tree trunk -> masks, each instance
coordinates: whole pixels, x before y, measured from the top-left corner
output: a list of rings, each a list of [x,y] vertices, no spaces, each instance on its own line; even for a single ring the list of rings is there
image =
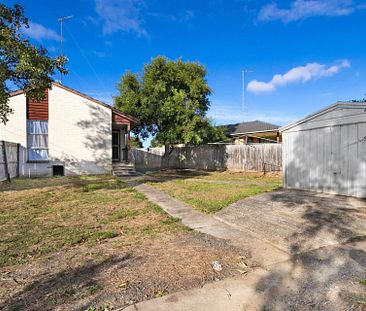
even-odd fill
[[[162,167],[165,168],[169,168],[169,157],[171,153],[173,150],[173,145],[166,143],[164,145],[165,151],[164,149],[164,154],[162,158]]]

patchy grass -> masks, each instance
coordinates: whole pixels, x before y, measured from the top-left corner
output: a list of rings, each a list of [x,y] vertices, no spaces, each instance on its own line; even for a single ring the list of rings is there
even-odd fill
[[[365,285],[366,287],[366,279],[360,279],[359,282],[361,285]]]
[[[136,302],[203,285],[208,282],[238,274],[236,268],[235,257],[244,254],[225,242],[190,230],[177,219],[168,215],[156,205],[151,203],[141,193],[110,176],[83,176],[30,179],[15,179],[10,183],[0,183],[0,273],[1,280],[0,293],[0,305],[7,306],[9,310],[110,310],[123,307]],[[211,266],[211,261],[219,260],[223,267],[223,272],[214,272]]]
[[[0,267],[27,262],[33,258],[57,251],[63,248],[85,243],[91,246],[104,240],[122,236],[118,243],[136,243],[149,234],[156,234],[171,230],[183,230],[183,226],[170,220],[169,216],[160,211],[137,192],[127,187],[118,180],[108,176],[85,176],[83,177],[67,177],[32,179],[14,179],[11,184],[5,183],[0,184],[0,198],[2,205],[0,212]],[[151,226],[152,230],[145,230],[145,226]]]
[[[183,171],[173,170],[175,171],[164,171],[151,173],[151,176],[158,179],[155,181],[150,181],[149,184],[157,188],[203,212],[208,213],[214,213],[231,204],[241,199],[268,191],[273,191],[281,185],[281,177],[277,174],[270,174],[266,175],[253,173],[212,172]]]

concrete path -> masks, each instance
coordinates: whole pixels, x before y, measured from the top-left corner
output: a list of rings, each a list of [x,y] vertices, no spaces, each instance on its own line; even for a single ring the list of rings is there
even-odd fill
[[[142,193],[152,202],[160,206],[165,211],[172,216],[181,219],[182,223],[191,228],[200,232],[222,239],[227,240],[234,246],[250,251],[252,258],[255,258],[256,264],[264,267],[269,266],[277,262],[290,259],[290,254],[282,250],[275,245],[261,239],[256,238],[250,231],[246,229],[242,230],[240,227],[213,216],[204,214],[194,209],[188,205],[158,190],[151,186],[144,184],[134,184],[130,183],[134,188]]]
[[[366,290],[357,280],[366,277],[366,201],[312,193],[283,190],[259,195],[239,201],[213,216],[200,213],[189,206],[148,185],[128,182],[139,191],[145,194],[148,199],[157,204],[172,216],[180,218],[184,224],[196,230],[228,241],[234,246],[248,250],[258,266],[246,275],[209,284],[201,288],[176,293],[130,306],[125,310],[167,311],[282,310],[360,310],[359,301],[366,303],[366,295],[360,295]]]

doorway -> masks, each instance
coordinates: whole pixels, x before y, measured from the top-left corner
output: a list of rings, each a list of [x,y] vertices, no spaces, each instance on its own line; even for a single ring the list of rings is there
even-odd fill
[[[117,162],[121,161],[120,160],[120,131],[112,131],[112,161]]]

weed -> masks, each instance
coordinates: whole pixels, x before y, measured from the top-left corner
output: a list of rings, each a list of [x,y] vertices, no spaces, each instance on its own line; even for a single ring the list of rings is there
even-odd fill
[[[118,233],[111,231],[102,231],[98,232],[94,232],[90,238],[91,241],[100,241],[102,240],[114,238],[118,236]]]
[[[116,221],[125,218],[134,217],[138,214],[137,211],[133,210],[126,210],[120,209],[122,210],[118,210],[112,214],[107,218],[112,221]]]
[[[180,219],[175,217],[169,216],[165,219],[161,221],[163,222],[161,223],[168,225],[175,223],[180,221]]]
[[[94,284],[89,286],[88,285],[87,290],[90,294],[91,295],[93,295],[102,289],[102,286],[101,286],[97,284]]]

